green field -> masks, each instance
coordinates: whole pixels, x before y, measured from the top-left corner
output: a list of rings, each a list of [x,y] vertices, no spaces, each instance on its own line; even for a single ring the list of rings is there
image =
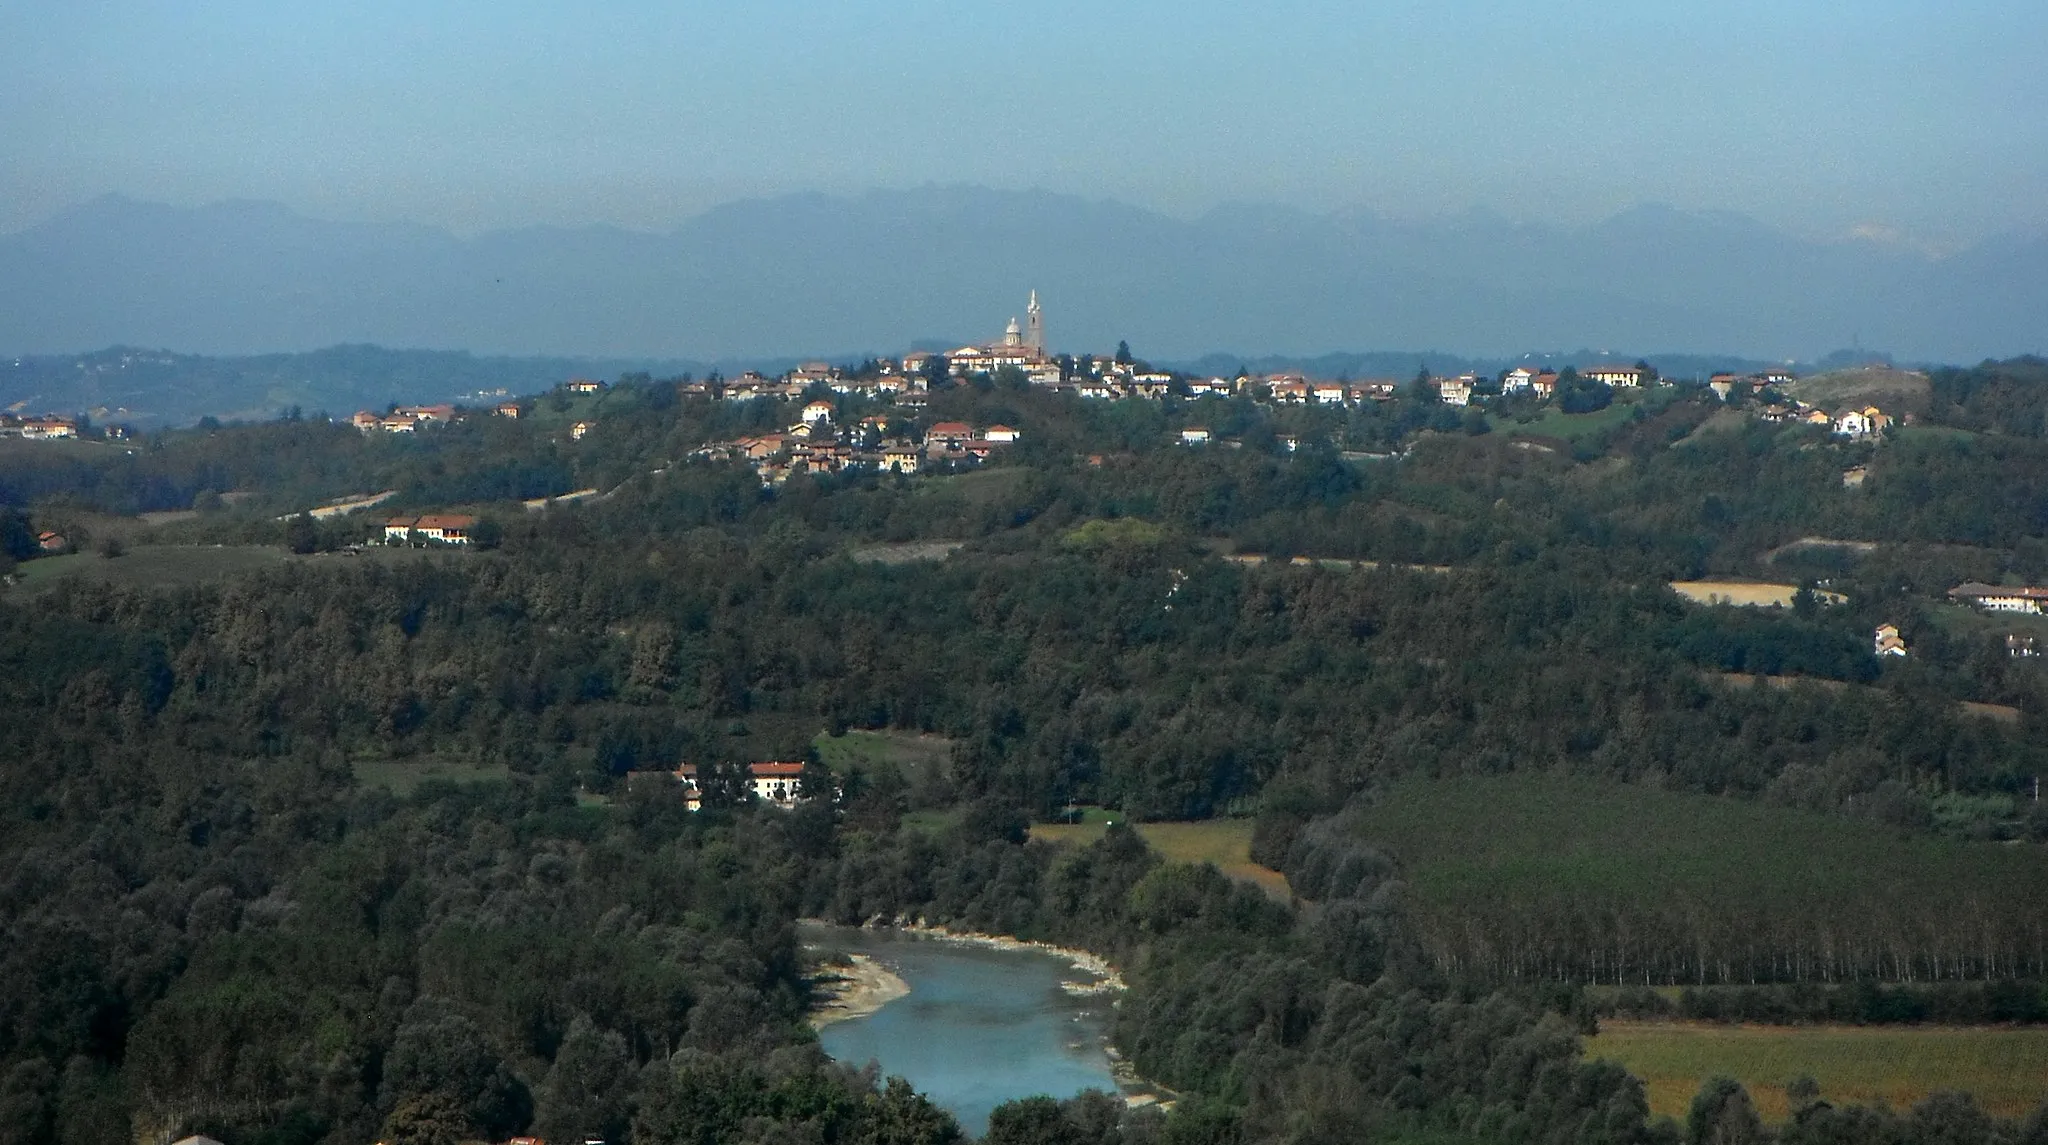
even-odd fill
[[[1212,863],[1226,876],[1251,884],[1284,901],[1290,894],[1282,874],[1252,862],[1249,853],[1253,821],[1248,819],[1221,819],[1182,823],[1141,823],[1133,825],[1151,849],[1171,863]],[[1086,845],[1100,839],[1112,822],[1124,819],[1121,814],[1098,808],[1083,808],[1080,823],[1036,824],[1030,828],[1031,839],[1062,845]]]
[[[1546,407],[1540,415],[1525,423],[1517,419],[1492,419],[1496,432],[1558,438],[1573,442],[1590,435],[1599,433],[1626,422],[1639,406],[1618,401],[1601,410],[1580,414],[1567,414],[1554,407]]]
[[[202,546],[140,545],[111,560],[89,552],[37,559],[24,563],[16,570],[17,592],[33,593],[68,578],[92,578],[127,587],[180,587],[280,565],[292,559],[283,549],[263,546]]]
[[[839,737],[822,732],[812,740],[820,761],[837,775],[857,770],[870,770],[884,764],[894,765],[906,779],[915,784],[944,776],[950,764],[953,740],[941,736],[894,730],[849,730]]]
[[[388,758],[357,760],[352,769],[357,786],[367,789],[383,786],[402,798],[408,796],[421,784],[434,779],[459,784],[502,781],[510,774],[504,765],[478,765],[473,762],[432,757],[398,759]]]
[[[1737,799],[1681,794],[1592,780],[1515,776],[1403,782],[1349,821],[1356,836],[1399,861],[1425,942],[1444,970],[1486,978],[1559,977],[1638,984],[1902,976],[1967,976],[1992,973],[2040,976],[2040,945],[2048,935],[2048,847],[1965,842]]]
[[[1823,1099],[1839,1104],[1883,1102],[1901,1111],[1937,1089],[1970,1091],[1989,1112],[2004,1117],[2023,1117],[2048,1097],[2048,1028],[1861,1027],[1775,1027],[1653,1023],[1603,1022],[1601,1034],[1586,1041],[1587,1057],[1615,1060],[1645,1081],[1653,1113],[1682,1118],[1703,1081],[1715,1076],[1733,1077],[1745,1084],[1766,1120],[1782,1121],[1789,1115],[1784,1083],[1805,1074],[1818,1081]]]

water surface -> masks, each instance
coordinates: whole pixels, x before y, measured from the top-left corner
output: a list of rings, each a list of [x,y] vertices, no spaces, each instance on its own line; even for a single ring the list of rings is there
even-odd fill
[[[1106,1049],[1112,996],[1073,996],[1062,984],[1092,980],[1057,957],[1040,952],[1000,950],[899,934],[843,928],[818,928],[813,939],[824,948],[869,955],[907,981],[911,992],[871,1015],[832,1023],[820,1032],[821,1045],[833,1058],[858,1067],[875,1060],[885,1075],[899,1075],[952,1113],[969,1134],[983,1134],[992,1108],[1014,1098],[1043,1094],[1066,1098],[1087,1089],[1118,1090]]]

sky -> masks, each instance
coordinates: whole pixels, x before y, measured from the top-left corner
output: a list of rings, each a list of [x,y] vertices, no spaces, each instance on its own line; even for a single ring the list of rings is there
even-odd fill
[[[1529,222],[1587,223],[1643,201],[1740,212],[1811,237],[1864,234],[1944,247],[2048,226],[2048,5],[2038,0],[1741,0],[1678,2],[1047,0],[992,5],[932,0],[750,0],[746,3],[359,0],[345,5],[277,0],[17,0],[0,8],[0,232],[12,232],[105,192],[189,206],[232,198],[275,200],[324,219],[430,222],[465,234],[541,223],[665,229],[720,202],[768,194],[968,183],[1115,199],[1187,217],[1232,200],[1425,218],[1482,210]]]

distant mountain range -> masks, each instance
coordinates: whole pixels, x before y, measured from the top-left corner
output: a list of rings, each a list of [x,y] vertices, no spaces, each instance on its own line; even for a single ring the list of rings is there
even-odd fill
[[[1105,354],[1122,338],[1152,360],[1190,360],[1209,353],[1311,356],[1349,348],[1419,347],[1484,358],[1568,346],[1790,359],[1811,357],[1861,337],[1910,360],[1968,361],[2048,349],[2048,239],[2001,239],[1940,259],[1898,243],[1802,241],[1740,216],[1644,205],[1585,228],[1522,225],[1480,213],[1423,223],[1235,204],[1186,221],[1115,202],[968,186],[838,195],[808,194],[730,203],[660,235],[607,227],[518,229],[462,238],[422,225],[321,222],[270,203],[228,202],[191,210],[104,196],[0,241],[0,353],[49,355],[123,344],[216,355],[300,351],[347,343],[639,361],[857,356],[996,336],[1034,287],[1045,304],[1054,349]]]

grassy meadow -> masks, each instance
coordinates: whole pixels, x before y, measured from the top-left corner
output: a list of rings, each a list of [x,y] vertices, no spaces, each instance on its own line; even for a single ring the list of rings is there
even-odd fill
[[[1254,885],[1283,901],[1291,895],[1283,874],[1252,862],[1248,852],[1254,823],[1249,819],[1220,819],[1195,822],[1140,823],[1133,825],[1148,845],[1170,863],[1212,863],[1226,876]],[[1031,839],[1057,844],[1088,845],[1101,837],[1111,822],[1123,820],[1122,814],[1098,808],[1086,808],[1080,823],[1036,824],[1031,827]]]
[[[1900,1111],[1938,1090],[1970,1091],[1987,1111],[2002,1117],[2023,1117],[2048,1097],[2048,1029],[2036,1027],[1971,1028],[1874,1026],[1777,1027],[1606,1021],[1598,1035],[1586,1041],[1586,1056],[1616,1061],[1644,1080],[1653,1113],[1682,1118],[1703,1081],[1715,1076],[1730,1076],[1745,1084],[1766,1120],[1780,1123],[1790,1115],[1784,1085],[1806,1074],[1817,1080],[1823,1098],[1837,1104],[1882,1102]]]
[[[950,765],[953,741],[943,736],[895,730],[849,730],[838,736],[820,732],[812,741],[820,762],[837,775],[857,770],[871,770],[884,764],[892,765],[909,781],[915,784],[944,776]]]

